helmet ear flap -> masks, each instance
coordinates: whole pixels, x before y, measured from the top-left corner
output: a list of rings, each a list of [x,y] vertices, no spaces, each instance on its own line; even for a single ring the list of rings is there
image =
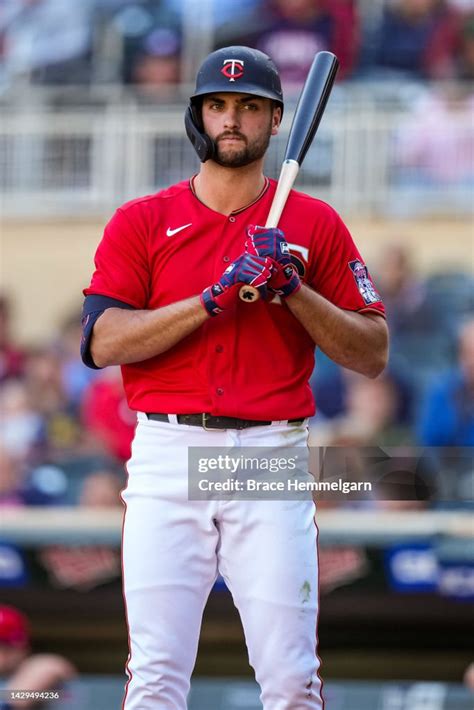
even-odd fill
[[[202,117],[202,108],[203,100],[201,96],[199,99],[194,99],[190,100],[189,106],[191,111],[194,122],[197,128],[202,132],[204,132],[204,127]]]
[[[198,155],[201,162],[205,162],[215,156],[215,143],[208,135],[204,133],[201,115],[196,105],[191,101],[185,112],[184,122],[187,135]]]

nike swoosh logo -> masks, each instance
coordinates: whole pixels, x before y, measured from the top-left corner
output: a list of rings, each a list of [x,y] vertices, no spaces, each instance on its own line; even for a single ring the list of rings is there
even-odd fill
[[[192,223],[187,223],[189,224],[183,225],[175,229],[168,228],[165,234],[169,237],[173,236],[181,231],[186,228],[192,225]]]

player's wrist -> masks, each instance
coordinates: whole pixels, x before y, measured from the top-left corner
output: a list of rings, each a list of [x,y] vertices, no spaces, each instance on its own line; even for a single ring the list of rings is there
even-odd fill
[[[282,298],[287,298],[295,294],[301,289],[302,283],[300,278],[294,266],[290,263],[283,265],[274,261],[273,264],[273,269],[274,273],[268,284],[269,290]]]
[[[246,284],[237,282],[238,283],[227,285],[223,284],[219,281],[203,290],[200,296],[201,303],[209,315],[214,317],[234,306],[238,299],[239,288]]]
[[[220,284],[217,283],[204,289],[200,296],[200,300],[202,305],[208,314],[212,317],[214,317],[218,315],[228,308],[230,304],[228,301],[234,299],[229,299],[230,294],[224,290]],[[223,296],[227,296],[227,298],[223,298]]]
[[[301,280],[297,274],[295,275],[286,286],[285,286],[281,295],[282,298],[286,299],[296,294],[301,290],[302,284]]]

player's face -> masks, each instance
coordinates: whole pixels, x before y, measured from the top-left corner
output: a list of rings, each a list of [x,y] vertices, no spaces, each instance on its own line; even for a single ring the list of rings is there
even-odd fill
[[[242,167],[262,158],[266,153],[271,135],[277,134],[281,115],[280,107],[274,108],[273,102],[268,99],[242,94],[224,92],[204,97],[202,108],[202,115],[205,132],[215,141],[217,148],[216,162],[225,167]]]

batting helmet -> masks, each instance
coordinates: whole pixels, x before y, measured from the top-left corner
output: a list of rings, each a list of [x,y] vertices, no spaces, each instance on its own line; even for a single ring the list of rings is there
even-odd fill
[[[185,115],[185,125],[187,134],[200,158],[203,163],[215,155],[215,145],[211,138],[204,133],[201,114],[201,98],[207,94],[221,92],[245,93],[274,100],[281,108],[283,114],[283,97],[280,79],[276,66],[270,57],[259,50],[243,46],[231,46],[214,51],[205,59],[197,74],[195,92],[190,98],[190,102]]]
[[[4,644],[17,647],[23,648],[27,646],[29,642],[28,622],[26,618],[23,614],[13,607],[2,605],[0,607],[0,644]]]

